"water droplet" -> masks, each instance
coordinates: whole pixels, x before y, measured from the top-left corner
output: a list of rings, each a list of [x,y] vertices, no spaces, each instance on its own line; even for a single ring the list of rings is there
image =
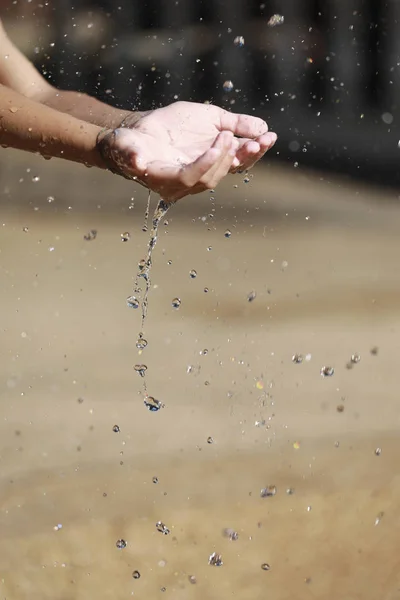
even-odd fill
[[[209,292],[209,288],[205,287],[203,291],[205,292],[203,293],[208,293]]]
[[[268,563],[264,563],[261,565],[261,569],[265,571],[269,571],[270,569],[270,565]]]
[[[234,85],[232,81],[230,80],[226,80],[223,84],[223,90],[226,92],[231,92],[233,89]]]
[[[200,351],[200,355],[207,355],[208,353],[208,349],[202,349],[204,350]]]
[[[55,198],[52,196],[48,196],[47,199],[48,203],[51,203],[55,201]]]
[[[175,309],[179,309],[179,308],[181,304],[181,300],[177,297],[172,300],[172,307]]]
[[[154,484],[158,484],[159,480],[158,481],[158,477],[154,476],[152,479],[152,481]]]
[[[87,241],[93,241],[97,236],[97,230],[91,229],[88,233],[84,235],[84,240]]]
[[[375,526],[379,525],[379,524],[382,519],[384,515],[384,512],[379,512],[376,518],[375,519],[375,523],[374,521]]]
[[[191,270],[189,273],[190,278],[194,279],[195,278],[197,277],[197,272],[195,270]]]
[[[25,227],[22,228],[23,232],[28,232],[29,230],[29,228],[25,226]]]
[[[330,377],[334,375],[334,368],[329,366],[323,366],[320,372],[322,377]]]
[[[376,456],[380,456],[382,452],[382,449],[379,447],[378,446],[375,450],[375,454]]]
[[[207,251],[211,251],[212,250],[212,246],[208,246],[210,247],[207,247]]]
[[[245,40],[243,36],[236,36],[234,40],[234,45],[238,47],[243,47],[245,43]]]
[[[224,237],[226,238],[230,238],[232,234],[232,233],[228,228],[224,233]]]
[[[357,364],[361,359],[360,355],[356,354],[353,354],[351,357],[351,362],[355,364]]]
[[[207,438],[207,443],[209,444],[213,444],[214,442],[213,438],[210,436]]]
[[[159,520],[156,524],[156,530],[165,535],[167,535],[171,532],[170,531],[166,525],[160,521]]]
[[[287,488],[286,490],[286,494],[289,495],[293,495],[295,492],[294,488]]]
[[[147,265],[146,261],[145,259],[141,259],[138,264],[139,273],[141,274],[145,269]]]
[[[250,179],[247,175],[243,180],[245,184],[249,183]]]
[[[195,576],[194,575],[190,575],[188,578],[189,582],[194,585],[195,584],[197,583],[197,580]]]
[[[223,536],[228,538],[232,541],[236,541],[239,537],[239,536],[238,532],[231,528],[227,528],[223,530]]]
[[[154,412],[158,411],[165,406],[164,405],[161,401],[160,401],[151,396],[149,396],[144,399],[144,403],[148,410]]]
[[[253,302],[256,297],[256,293],[255,291],[251,291],[247,296],[248,303],[249,302]]]
[[[128,242],[130,239],[130,234],[129,232],[125,232],[121,234],[121,241],[124,242]]]
[[[161,587],[160,590],[161,592],[165,592],[166,591],[166,587]]]
[[[292,356],[292,361],[297,364],[299,364],[303,362],[303,356],[300,354],[296,354]]]
[[[126,301],[128,306],[128,307],[136,309],[139,307],[139,303],[138,299],[134,296],[129,296]]]
[[[126,548],[127,544],[127,542],[123,539],[118,539],[116,543],[116,547],[119,549],[123,549]]]
[[[280,25],[282,25],[284,22],[284,16],[279,14],[275,14],[271,16],[267,23],[268,26],[270,27],[274,27]]]
[[[134,367],[135,371],[138,372],[141,377],[144,377],[147,369],[147,365],[141,364],[136,364]]]
[[[223,564],[222,556],[219,554],[215,552],[214,552],[209,556],[208,563],[209,565],[214,566],[222,566]]]
[[[135,579],[139,579],[141,576],[140,572],[138,570],[134,570],[132,574],[132,577]]]
[[[260,496],[262,498],[271,497],[276,495],[277,491],[277,487],[275,485],[271,485],[261,489]]]
[[[113,432],[118,433],[120,432],[120,427],[118,425],[114,425],[113,428]]]
[[[136,344],[136,348],[139,348],[137,349],[142,350],[147,347],[148,343],[146,339],[143,338],[143,334],[139,334],[138,340],[137,340]]]
[[[39,176],[35,176],[33,177],[32,178],[32,182],[38,182],[40,181],[40,177]]]

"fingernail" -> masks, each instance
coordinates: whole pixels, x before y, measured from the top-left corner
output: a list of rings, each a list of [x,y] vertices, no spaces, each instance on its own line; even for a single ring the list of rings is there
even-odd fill
[[[237,168],[240,164],[240,162],[238,158],[234,158],[233,163],[232,161],[232,166],[233,168]]]
[[[271,146],[274,145],[277,140],[277,134],[273,132],[270,132],[269,134],[270,142]]]

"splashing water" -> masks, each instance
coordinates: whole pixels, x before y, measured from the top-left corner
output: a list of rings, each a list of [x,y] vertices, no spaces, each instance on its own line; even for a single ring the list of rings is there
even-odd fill
[[[148,228],[148,221],[150,209],[151,191],[149,190],[147,203],[144,220],[144,224],[142,228],[143,233],[144,232],[147,232]]]
[[[159,224],[164,218],[170,206],[164,200],[160,199],[153,215],[152,221],[152,225],[146,258],[141,260],[138,265],[138,270],[134,285],[134,295],[127,299],[128,306],[135,308],[139,307],[139,301],[137,297],[141,295],[141,290],[139,284],[139,278],[144,279],[145,287],[141,302],[142,315],[141,322],[141,330],[137,338],[136,346],[140,353],[147,347],[148,343],[144,336],[144,329],[148,308],[148,299],[151,282],[150,276],[152,264],[152,254],[157,242]],[[143,379],[143,386],[145,398],[145,404],[149,410],[156,411],[162,406],[162,403],[153,399],[147,393],[147,388],[145,378],[145,374],[146,369],[138,369],[137,367],[143,365],[136,365],[135,368],[139,373]],[[142,230],[147,232],[147,226],[150,209],[150,200],[151,196],[149,191],[149,193],[145,216],[145,223]]]
[[[145,289],[141,305],[142,307],[142,313],[141,332],[138,337],[143,337],[143,333],[145,321],[147,315],[148,303],[148,296],[151,283],[150,274],[152,263],[152,254],[157,242],[158,232],[158,228],[161,221],[165,216],[170,206],[162,200],[160,200],[154,213],[152,220],[152,226],[146,259],[140,260],[139,269],[135,283],[135,292],[138,288],[138,278],[140,277],[144,279],[145,283]],[[149,210],[149,205],[148,203],[147,214]]]

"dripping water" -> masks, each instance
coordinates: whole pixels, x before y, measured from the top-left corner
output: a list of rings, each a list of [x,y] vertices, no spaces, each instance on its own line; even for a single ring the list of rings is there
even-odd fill
[[[140,353],[147,347],[148,343],[144,336],[144,330],[148,309],[148,299],[151,283],[151,272],[153,251],[156,245],[157,241],[159,224],[164,218],[170,206],[164,200],[160,199],[153,215],[149,241],[146,258],[141,260],[138,265],[138,270],[134,285],[134,291],[135,297],[141,294],[139,283],[140,278],[144,279],[145,285],[141,303],[141,328],[136,345]],[[149,193],[147,206],[145,216],[145,224],[142,231],[147,231],[147,226],[150,209],[150,193]],[[145,398],[148,398],[145,376],[145,371],[140,373],[143,378],[143,386]]]

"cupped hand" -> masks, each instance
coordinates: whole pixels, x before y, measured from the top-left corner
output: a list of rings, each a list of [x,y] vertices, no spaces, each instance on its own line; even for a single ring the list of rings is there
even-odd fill
[[[119,128],[101,142],[106,144],[106,154],[114,164],[114,170],[130,179],[135,179],[141,184],[158,193],[165,201],[175,201],[185,196],[215,188],[228,173],[250,169],[274,144],[277,138],[276,134],[268,131],[268,126],[264,121],[256,117],[231,113],[213,105],[184,102],[177,102],[168,106],[145,113],[139,119],[133,112],[132,129],[129,125],[129,118],[124,121],[124,128]]]

